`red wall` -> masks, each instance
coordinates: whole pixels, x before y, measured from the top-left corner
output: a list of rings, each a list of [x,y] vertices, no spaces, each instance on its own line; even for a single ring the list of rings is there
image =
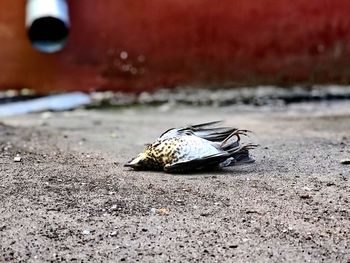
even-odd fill
[[[234,83],[239,84],[274,83],[280,84],[326,82],[347,83],[350,79],[350,0],[219,0],[139,0],[135,1],[119,0],[69,0],[72,26],[68,43],[64,50],[55,54],[42,54],[32,49],[27,39],[24,24],[24,1],[0,0],[0,89],[29,87],[40,91],[108,89],[136,91],[162,86],[171,87],[178,84]],[[125,51],[129,54],[126,60],[120,58],[121,51]]]

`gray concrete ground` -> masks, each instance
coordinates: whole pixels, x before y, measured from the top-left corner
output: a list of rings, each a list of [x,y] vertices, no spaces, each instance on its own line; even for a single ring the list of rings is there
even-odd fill
[[[342,159],[350,158],[350,102],[344,102],[294,104],[286,106],[181,107],[170,105],[109,110],[78,110],[70,112],[35,114],[3,119],[0,128],[0,261],[29,262],[57,261],[132,262],[190,262],[350,262],[350,202],[349,189],[350,165],[341,164]],[[233,167],[224,171],[187,175],[172,175],[156,172],[136,172],[122,166],[142,149],[144,144],[153,140],[169,127],[223,119],[226,124],[255,131],[252,139],[262,145],[252,153],[257,162],[251,165]],[[13,162],[17,153],[22,157],[21,162]]]

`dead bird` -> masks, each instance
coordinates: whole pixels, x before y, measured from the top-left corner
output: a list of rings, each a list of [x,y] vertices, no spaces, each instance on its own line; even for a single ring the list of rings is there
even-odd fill
[[[147,145],[146,149],[135,158],[125,165],[136,170],[154,170],[163,171],[171,173],[183,173],[207,170],[214,170],[242,163],[250,163],[255,161],[249,155],[249,150],[254,148],[258,145],[252,144],[241,145],[241,135],[247,135],[248,131],[234,128],[221,127],[213,127],[220,122],[211,122],[175,129],[171,129],[163,133],[155,142]]]

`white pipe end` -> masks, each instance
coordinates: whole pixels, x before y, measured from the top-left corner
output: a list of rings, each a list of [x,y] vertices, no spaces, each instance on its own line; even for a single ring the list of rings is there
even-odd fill
[[[34,48],[42,52],[49,53],[57,52],[64,47],[68,37],[70,25],[69,21],[68,6],[66,0],[27,0],[26,11],[26,25],[28,32],[28,36]]]

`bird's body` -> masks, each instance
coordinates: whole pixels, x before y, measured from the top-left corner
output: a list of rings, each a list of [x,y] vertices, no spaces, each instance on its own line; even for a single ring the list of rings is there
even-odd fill
[[[218,122],[213,122],[177,129],[171,129],[164,133],[154,142],[148,145],[144,151],[126,165],[135,169],[142,170],[163,170],[167,172],[185,172],[214,169],[232,165],[238,161],[253,161],[249,156],[249,150],[254,145],[248,145],[244,146],[240,145],[240,135],[247,131],[240,130],[233,128],[207,128]],[[224,136],[225,140],[218,140]]]

